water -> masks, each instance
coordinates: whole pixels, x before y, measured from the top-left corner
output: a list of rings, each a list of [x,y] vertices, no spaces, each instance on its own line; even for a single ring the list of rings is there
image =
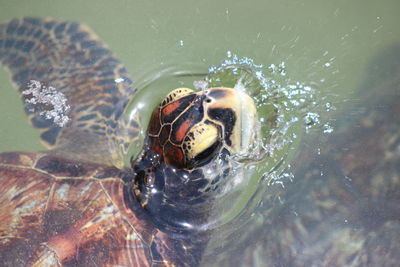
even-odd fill
[[[27,15],[42,16],[72,20],[87,24],[115,53],[128,69],[137,87],[143,88],[132,105],[133,113],[140,114],[144,126],[148,120],[152,108],[170,90],[177,87],[193,87],[193,82],[203,79],[225,60],[225,64],[235,56],[250,59],[254,76],[258,78],[257,69],[268,80],[267,85],[258,79],[262,86],[249,86],[256,89],[251,93],[258,105],[261,120],[268,121],[274,105],[279,105],[279,127],[264,122],[264,151],[272,149],[274,157],[263,155],[260,163],[247,165],[248,171],[255,173],[254,179],[233,207],[224,211],[224,222],[235,222],[225,225],[212,241],[207,256],[217,258],[216,251],[222,254],[234,249],[223,241],[217,241],[219,237],[226,238],[233,244],[248,244],[244,230],[247,222],[271,227],[269,216],[278,214],[274,208],[287,201],[283,194],[290,183],[301,175],[293,171],[292,163],[305,146],[319,155],[328,149],[322,141],[336,132],[335,123],[347,108],[365,101],[371,94],[379,97],[380,91],[362,93],[361,87],[379,88],[372,82],[393,79],[384,76],[386,72],[369,72],[374,58],[392,45],[400,43],[400,34],[398,12],[400,5],[397,1],[277,1],[271,1],[254,1],[250,4],[245,2],[211,1],[176,3],[172,4],[164,1],[141,3],[134,1],[109,2],[105,1],[38,1],[0,2],[0,21]],[[38,133],[30,127],[23,113],[20,101],[11,87],[7,73],[1,69],[0,104],[1,138],[0,151],[17,150],[37,151],[43,149],[39,142]],[[322,166],[315,169],[324,177],[330,174]],[[132,154],[140,148],[140,143],[131,149]],[[218,86],[218,82],[209,76],[209,82]],[[276,130],[274,140],[269,134],[271,130]],[[288,211],[294,214],[303,212],[299,209]],[[277,101],[273,105],[268,101],[271,97]],[[346,113],[350,118],[356,113]],[[208,264],[213,260],[205,259]]]
[[[373,54],[399,39],[396,13],[397,1],[385,1],[385,4],[372,1],[342,1],[333,3],[316,1],[259,1],[251,4],[241,3],[232,3],[228,1],[193,3],[182,3],[175,5],[161,1],[149,3],[137,3],[133,1],[126,1],[115,3],[88,1],[82,2],[44,1],[11,3],[7,1],[2,1],[0,15],[2,21],[17,17],[29,15],[44,16],[78,21],[88,24],[109,46],[124,63],[134,79],[138,80],[147,75],[164,68],[183,66],[190,63],[199,64],[205,73],[211,65],[218,65],[228,51],[255,59],[260,64],[266,64],[284,62],[289,69],[288,78],[294,81],[315,83],[318,90],[324,95],[339,95],[338,102],[349,97],[351,93],[364,79],[366,64]],[[23,118],[23,114],[18,107],[11,112],[5,112],[18,105],[18,99],[7,90],[0,90],[14,101],[2,106],[1,121],[8,125],[15,125],[15,131],[8,127],[2,130],[2,141],[0,147],[4,150],[22,149],[37,150],[41,148],[37,141],[37,132],[31,130]],[[2,81],[8,81],[7,75],[2,70],[1,75]],[[362,14],[356,15],[360,7],[364,8]],[[172,84],[168,87],[176,88],[176,84]],[[176,13],[178,5],[180,12]]]

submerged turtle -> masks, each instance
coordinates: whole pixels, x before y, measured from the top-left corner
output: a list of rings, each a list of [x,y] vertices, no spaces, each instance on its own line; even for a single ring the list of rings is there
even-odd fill
[[[400,258],[400,113],[400,46],[398,45],[379,53],[369,67],[368,78],[363,84],[348,107],[344,108],[335,121],[334,133],[315,136],[306,136],[293,161],[291,170],[294,176],[293,181],[286,181],[284,185],[270,186],[270,190],[263,199],[263,203],[255,213],[251,229],[235,232],[231,240],[239,241],[236,246],[225,247],[211,246],[209,254],[210,263],[220,266],[244,265],[249,266],[399,266]],[[230,256],[220,257],[216,256],[222,251]]]
[[[41,138],[50,149],[44,153],[21,152],[8,152],[0,154],[0,261],[2,266],[148,266],[192,266],[199,263],[211,232],[205,226],[213,200],[213,193],[229,173],[228,156],[241,153],[254,141],[255,135],[244,129],[254,129],[257,124],[254,103],[247,95],[228,88],[212,88],[198,93],[183,87],[169,93],[152,114],[142,153],[131,161],[131,168],[121,167],[122,157],[120,151],[137,139],[139,124],[136,119],[124,124],[123,113],[135,92],[124,67],[94,35],[90,30],[79,24],[48,19],[24,18],[14,20],[0,25],[0,60],[10,71],[14,82],[25,100],[25,109],[33,125],[42,131]],[[65,125],[56,124],[56,117],[44,118],[42,113],[50,107],[31,100],[32,91],[26,92],[28,82],[33,80],[54,87],[65,97],[70,108]]]

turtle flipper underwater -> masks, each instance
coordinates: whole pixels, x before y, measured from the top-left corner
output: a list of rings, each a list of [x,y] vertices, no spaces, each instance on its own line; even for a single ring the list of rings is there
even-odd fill
[[[51,150],[39,153],[27,152],[3,152],[0,156],[0,261],[3,266],[195,266],[200,263],[212,229],[207,229],[207,221],[217,187],[230,178],[229,155],[236,155],[255,141],[246,129],[238,128],[244,112],[248,114],[256,110],[253,100],[244,94],[229,88],[210,88],[201,92],[180,88],[171,92],[153,112],[142,151],[137,159],[132,158],[130,167],[121,167],[122,156],[119,152],[120,145],[124,148],[136,139],[139,125],[136,119],[125,123],[123,117],[125,107],[135,92],[123,66],[89,29],[79,24],[48,19],[23,18],[0,24],[0,62],[11,71],[13,81],[23,97],[28,83],[34,80],[52,87],[64,95],[70,108],[68,122],[61,127],[55,120],[48,120],[30,103],[25,102],[27,114],[35,127],[43,131],[41,137]],[[257,114],[249,114],[246,124],[253,132],[258,123]]]
[[[49,119],[40,114],[43,110],[25,101],[25,109],[34,127],[41,129],[41,139],[50,150],[57,150],[57,154],[72,155],[76,158],[103,163],[110,163],[113,159],[118,165],[121,158],[118,154],[118,149],[126,150],[127,146],[138,134],[138,120],[132,120],[130,125],[125,125],[121,115],[135,91],[124,67],[95,35],[90,29],[78,23],[59,21],[50,19],[20,18],[0,25],[0,62],[9,69],[12,75],[12,79],[23,99],[29,99],[31,95],[23,94],[31,81],[37,81],[47,86],[52,86],[59,92],[63,93],[68,101],[64,103],[70,107],[67,115],[70,120],[62,127],[55,123],[53,118]],[[120,129],[125,129],[125,136],[114,133]]]

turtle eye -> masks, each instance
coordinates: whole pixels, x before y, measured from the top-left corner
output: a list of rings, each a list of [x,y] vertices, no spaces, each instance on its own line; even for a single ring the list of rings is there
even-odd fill
[[[209,123],[205,122],[201,122],[193,126],[187,134],[182,145],[184,154],[185,154],[187,165],[191,167],[197,166],[207,162],[215,156],[218,152],[222,144],[221,142],[220,133],[216,125]]]

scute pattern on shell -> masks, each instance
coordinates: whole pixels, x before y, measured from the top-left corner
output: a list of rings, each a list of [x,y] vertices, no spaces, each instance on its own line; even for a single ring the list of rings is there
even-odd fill
[[[20,153],[9,152],[0,155],[0,174],[2,186],[0,190],[0,204],[2,208],[0,212],[0,260],[4,266],[24,266],[28,264],[35,264],[46,262],[56,265],[71,266],[98,266],[106,264],[124,266],[149,266],[153,264],[169,265],[165,255],[157,250],[167,251],[171,245],[165,239],[164,235],[140,217],[140,213],[135,213],[127,207],[124,201],[123,186],[121,175],[127,175],[122,171],[115,168],[94,164],[83,164],[72,161],[68,162],[51,155],[24,152]],[[65,165],[60,170],[42,162],[61,162]],[[160,253],[165,258],[160,258]]]

